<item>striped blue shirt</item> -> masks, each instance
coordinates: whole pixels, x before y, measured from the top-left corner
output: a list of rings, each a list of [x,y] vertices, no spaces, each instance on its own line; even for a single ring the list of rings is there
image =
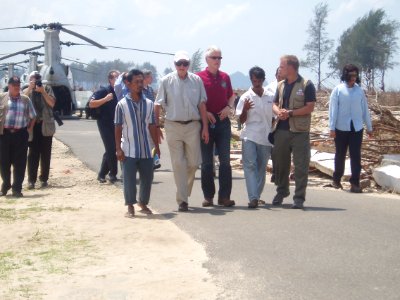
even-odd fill
[[[4,124],[4,128],[15,129],[19,129],[27,127],[30,120],[36,117],[36,112],[30,99],[26,102],[19,96],[17,98],[13,98],[9,95],[8,105],[8,109]]]
[[[331,131],[337,129],[343,131],[351,131],[351,120],[353,123],[355,131],[360,131],[365,123],[368,131],[372,131],[372,126],[367,99],[364,92],[359,85],[355,84],[352,88],[349,88],[346,83],[342,83],[335,87],[331,94],[329,106],[329,127]]]
[[[153,109],[154,111],[154,105],[152,101],[146,98],[142,92],[142,97],[140,101],[136,102],[132,100],[130,94],[128,94],[118,102],[115,112],[115,119],[114,121],[115,125],[122,125],[122,131],[121,148],[125,156],[133,158],[152,158],[152,153],[151,149],[152,143],[149,128],[149,124],[155,124]]]

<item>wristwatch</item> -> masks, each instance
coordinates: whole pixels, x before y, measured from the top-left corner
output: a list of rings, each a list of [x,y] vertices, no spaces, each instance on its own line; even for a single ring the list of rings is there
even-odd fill
[[[293,110],[289,110],[288,115],[290,116],[288,117],[293,117]]]

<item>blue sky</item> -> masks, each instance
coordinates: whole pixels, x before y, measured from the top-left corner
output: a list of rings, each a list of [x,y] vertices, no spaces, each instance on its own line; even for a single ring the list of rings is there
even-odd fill
[[[7,27],[54,22],[110,26],[117,30],[106,31],[95,28],[75,27],[67,27],[103,44],[172,52],[179,50],[187,50],[190,54],[199,49],[205,50],[209,45],[217,45],[222,48],[223,56],[222,69],[230,74],[238,70],[246,74],[252,66],[257,65],[265,69],[267,73],[267,81],[272,80],[274,72],[279,63],[279,57],[284,54],[294,54],[301,58],[305,57],[303,47],[307,39],[306,31],[310,20],[313,16],[313,8],[320,1],[306,0],[302,1],[236,0],[224,1],[199,0],[163,1],[159,0],[99,1],[90,0],[46,1],[33,1],[5,2],[2,6],[2,17],[0,21],[0,27]],[[336,49],[338,39],[343,32],[371,9],[383,8],[390,19],[400,20],[400,0],[339,0],[327,2],[330,9],[327,28],[330,38],[334,39]],[[155,65],[161,74],[166,67],[173,67],[172,58],[168,56],[114,49],[102,50],[92,47],[77,46],[75,47],[63,47],[62,56],[69,58],[78,58],[83,62],[88,62],[94,59],[101,60],[121,59],[141,63],[148,61]],[[43,33],[39,30],[20,29],[11,31],[0,31],[0,40],[14,40],[19,39],[38,40],[43,39]],[[389,88],[400,89],[399,66],[388,73],[386,83]],[[33,46],[35,44],[2,44],[0,53],[7,53]],[[79,42],[78,39],[65,33],[60,33],[61,40]],[[315,81],[314,75],[305,69],[301,69],[301,73]],[[19,61],[25,59],[22,55],[7,61]],[[394,59],[400,63],[399,52]],[[337,80],[331,80],[332,85],[336,84]]]

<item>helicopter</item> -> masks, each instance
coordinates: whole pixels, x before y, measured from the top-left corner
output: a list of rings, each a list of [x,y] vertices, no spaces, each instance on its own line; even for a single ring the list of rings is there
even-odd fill
[[[29,72],[30,71],[38,70],[43,80],[52,87],[54,93],[57,100],[53,109],[62,116],[71,115],[74,111],[76,107],[76,99],[70,82],[72,76],[71,71],[67,65],[61,63],[61,44],[59,36],[61,31],[79,38],[87,42],[91,45],[95,46],[101,49],[107,49],[106,47],[78,33],[65,28],[64,26],[85,26],[87,25],[66,24],[56,23],[43,24],[39,25],[35,24],[26,26],[4,28],[0,28],[0,30],[22,29],[25,28],[37,30],[43,29],[45,37],[44,36],[44,41],[33,41],[43,43],[41,45],[29,48],[0,57],[0,61],[20,54],[24,54],[44,47],[45,51],[44,58],[44,63],[40,65],[35,60],[35,55],[31,55]],[[113,28],[98,26],[88,26],[91,27],[96,27],[108,30],[113,30]]]

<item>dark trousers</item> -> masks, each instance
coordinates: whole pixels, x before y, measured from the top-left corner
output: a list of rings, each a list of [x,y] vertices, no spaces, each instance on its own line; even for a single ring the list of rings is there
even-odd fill
[[[14,192],[21,192],[25,174],[27,158],[28,140],[28,133],[26,129],[22,129],[12,133],[5,129],[3,135],[0,135],[0,170],[2,181],[1,192],[6,193],[11,187]],[[11,166],[13,166],[13,183],[11,186]]]
[[[335,169],[333,175],[333,180],[336,182],[340,182],[341,178],[344,174],[347,149],[349,149],[350,158],[351,172],[350,183],[358,186],[359,185],[361,169],[361,148],[363,136],[363,130],[358,131],[356,132],[352,126],[353,131],[345,131],[335,130],[336,134],[335,143],[336,150],[335,155]]]
[[[98,128],[105,148],[105,152],[102,159],[100,170],[98,176],[104,179],[107,174],[111,176],[116,176],[118,171],[118,164],[116,155],[115,136],[115,128],[113,122],[105,122],[101,120],[97,120]]]
[[[291,163],[291,155],[293,155],[293,159],[295,180],[295,192],[293,197],[294,203],[302,203],[305,201],[307,184],[308,184],[308,174],[310,158],[310,143],[309,132],[292,132],[288,130],[277,129],[275,133],[274,155],[275,181],[276,189],[277,193],[285,197],[290,194],[289,187],[289,178]]]
[[[230,198],[232,186],[232,171],[230,163],[230,150],[231,128],[231,124],[229,118],[220,121],[218,116],[216,116],[217,121],[214,128],[209,125],[209,141],[206,145],[202,140],[201,145],[202,162],[201,169],[201,182],[203,193],[205,198],[213,198],[215,194],[215,188],[213,172],[213,167],[214,145],[215,144],[219,159],[219,187],[218,198]]]
[[[52,142],[53,136],[44,137],[42,133],[42,123],[35,123],[33,130],[33,140],[28,143],[29,150],[28,155],[28,181],[34,183],[37,181],[37,177],[39,165],[40,161],[40,174],[39,179],[43,182],[47,182],[49,177],[51,154]]]

